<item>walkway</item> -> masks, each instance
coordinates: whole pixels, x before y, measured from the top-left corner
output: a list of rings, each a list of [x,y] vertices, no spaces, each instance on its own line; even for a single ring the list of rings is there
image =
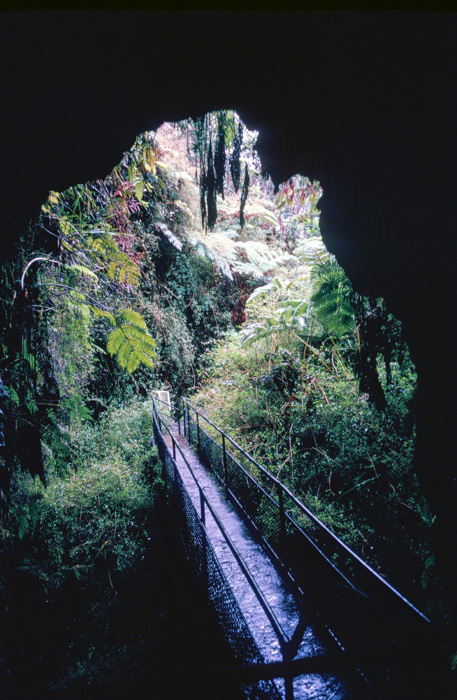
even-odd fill
[[[220,519],[247,568],[255,579],[290,644],[291,651],[290,658],[303,658],[334,651],[328,648],[318,636],[316,626],[313,622],[313,611],[302,609],[262,548],[254,539],[208,471],[199,462],[193,450],[183,436],[176,434],[176,440],[206,496]],[[206,532],[226,577],[231,586],[242,612],[260,651],[266,662],[282,661],[283,656],[276,633],[212,516],[207,510],[205,517]],[[337,700],[354,697],[345,681],[332,674],[308,674],[295,678],[293,686],[295,700],[309,700],[316,699]],[[176,449],[176,463],[182,479],[197,511],[201,508],[199,491],[182,455]],[[282,696],[286,697],[284,680],[277,680],[276,684]],[[172,449],[171,439],[168,435],[166,441],[171,453]]]

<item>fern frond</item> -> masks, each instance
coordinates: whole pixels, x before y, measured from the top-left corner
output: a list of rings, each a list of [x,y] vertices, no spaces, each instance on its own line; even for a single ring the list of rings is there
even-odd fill
[[[171,244],[179,251],[181,251],[183,246],[182,242],[172,233],[164,223],[160,222],[155,222],[155,228],[160,231]]]
[[[354,311],[351,302],[352,287],[344,272],[334,258],[315,263],[312,275],[315,281],[314,290],[311,300],[316,316],[327,330],[337,335],[342,335],[354,330]]]
[[[246,304],[248,305],[255,299],[259,297],[266,297],[270,293],[273,288],[273,282],[265,285],[260,286],[256,288],[252,294],[247,298]]]
[[[138,338],[133,335],[128,335],[129,340],[135,343],[135,349],[142,352],[146,354],[153,352],[156,346],[154,339],[146,333],[144,333],[142,338]]]
[[[126,369],[132,352],[132,346],[128,337],[124,335],[123,340],[117,352],[116,358],[119,364],[122,369]]]
[[[119,319],[124,323],[128,323],[139,328],[146,330],[146,324],[141,314],[131,309],[124,309],[121,313]]]
[[[138,359],[138,361],[142,363],[146,366],[152,369],[154,368],[154,363],[151,357],[147,354],[138,350],[135,354]]]
[[[189,242],[194,246],[196,251],[200,257],[208,259],[212,263],[216,265],[220,271],[222,275],[231,281],[233,281],[233,276],[230,265],[227,258],[217,253],[210,247],[195,238],[190,238]]]
[[[112,356],[116,356],[116,360],[122,369],[126,369],[131,374],[136,370],[140,363],[152,369],[156,358],[155,348],[156,344],[154,340],[149,334],[144,320],[140,314],[130,309],[124,309],[120,315],[116,318],[117,327],[110,332],[107,342],[107,350]]]
[[[140,201],[141,202],[143,198],[145,188],[145,184],[143,180],[136,180],[134,183],[135,190],[135,194],[139,202]]]
[[[117,268],[116,262],[115,261],[111,261],[108,266],[107,269],[107,273],[109,278],[114,281],[115,276]]]
[[[290,254],[272,249],[264,243],[259,241],[247,241],[237,243],[236,250],[244,251],[250,264],[254,266],[260,274],[260,276],[286,262],[296,262],[296,258]],[[237,270],[241,265],[246,266],[246,263],[234,263]]]
[[[83,275],[85,277],[98,282],[98,277],[92,270],[85,266],[81,265],[74,264],[72,265],[66,265],[65,268],[72,272]]]
[[[125,340],[125,333],[121,325],[110,332],[107,341],[107,350],[110,355],[117,355],[119,352],[121,347]]]
[[[129,374],[132,374],[137,368],[140,363],[140,359],[138,354],[137,354],[132,351],[130,351],[130,352],[125,368]]]
[[[89,249],[95,252],[101,253],[105,253],[106,252],[106,248],[101,238],[95,238],[91,236],[88,237],[87,244]]]
[[[91,305],[90,307],[89,307],[92,312],[94,316],[94,318],[107,318],[110,324],[110,325],[115,326],[115,323],[116,324],[114,315],[110,312],[108,311]]]

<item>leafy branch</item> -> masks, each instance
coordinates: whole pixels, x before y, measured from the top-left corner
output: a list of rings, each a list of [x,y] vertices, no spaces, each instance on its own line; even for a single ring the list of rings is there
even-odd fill
[[[133,373],[141,363],[152,369],[156,358],[155,348],[156,344],[154,340],[150,335],[147,330],[146,324],[140,314],[129,309],[124,309],[115,319],[116,327],[110,332],[107,342],[107,350],[111,356],[115,356],[117,361],[121,368],[127,370],[129,374]]]

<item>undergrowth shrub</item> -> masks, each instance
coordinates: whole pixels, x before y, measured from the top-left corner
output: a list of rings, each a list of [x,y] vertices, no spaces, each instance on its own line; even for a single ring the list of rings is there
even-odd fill
[[[378,367],[387,402],[385,411],[378,410],[366,394],[360,393],[357,379],[347,365],[344,369],[324,356],[322,350],[317,358],[308,351],[304,362],[300,350],[273,337],[248,346],[233,334],[224,344],[218,344],[208,357],[200,391],[195,398],[213,420],[231,435],[273,474],[284,482],[317,516],[349,545],[398,585],[404,586],[407,580],[420,580],[424,565],[430,555],[430,527],[434,519],[420,491],[413,469],[415,434],[413,401],[416,379],[413,367],[408,361],[401,368],[395,361],[391,365],[391,382],[387,383],[382,364]]]
[[[156,449],[151,447],[152,422],[149,402],[109,411],[95,425],[87,422],[72,427],[68,432],[67,437],[72,449],[72,464],[59,465],[59,454],[51,450],[47,452],[46,484],[27,474],[17,474],[14,483],[10,518],[12,533],[19,544],[22,568],[27,568],[39,578],[49,590],[57,588],[70,576],[88,583],[101,576],[113,588],[113,577],[133,570],[146,552],[148,537],[148,527],[155,493],[160,482]],[[62,455],[68,454],[68,445]]]

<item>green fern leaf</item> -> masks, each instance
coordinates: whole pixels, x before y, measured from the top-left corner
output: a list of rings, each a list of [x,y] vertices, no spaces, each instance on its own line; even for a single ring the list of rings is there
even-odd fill
[[[140,314],[130,309],[125,309],[116,319],[117,326],[109,335],[107,342],[107,350],[112,356],[116,356],[116,360],[122,369],[126,369],[130,374],[134,372],[141,363],[150,368],[154,368],[154,362],[156,358],[155,350],[156,344],[153,338],[149,334],[144,320]]]
[[[333,258],[315,264],[312,275],[315,281],[314,292],[311,299],[316,316],[326,329],[338,335],[342,335],[353,331],[354,325],[354,312],[350,299],[352,291],[352,287],[343,270]]]
[[[128,323],[139,328],[146,330],[146,324],[141,314],[130,309],[124,309],[121,314],[120,318],[123,323]]]
[[[132,374],[137,368],[140,362],[139,356],[135,352],[131,351],[128,358],[125,369],[127,369],[128,374]]]
[[[135,189],[135,194],[139,202],[140,201],[141,202],[143,198],[145,186],[145,184],[143,180],[136,180],[134,185]]]
[[[69,271],[83,275],[83,276],[92,280],[97,281],[98,279],[97,275],[91,270],[85,266],[79,265],[73,264],[75,265],[69,265],[65,266]]]
[[[128,339],[124,335],[124,339],[121,344],[117,353],[117,360],[122,369],[126,369],[132,352],[132,348],[130,343]]]
[[[119,351],[125,339],[125,334],[122,327],[118,327],[113,330],[110,333],[107,340],[107,349],[108,353],[112,355],[116,355]]]
[[[90,307],[89,307],[92,312],[94,316],[94,318],[107,318],[110,324],[110,325],[115,326],[116,324],[114,315],[110,312],[91,305]]]
[[[137,351],[136,356],[137,356],[139,361],[146,365],[148,367],[152,369],[154,368],[154,363],[152,358],[147,354],[143,352],[139,351]]]
[[[152,339],[148,340],[144,339],[144,338],[140,340],[136,339],[134,343],[132,340],[134,339],[129,338],[129,342],[132,342],[132,345],[134,345],[136,352],[141,352],[148,355],[154,354],[155,343]]]
[[[145,330],[135,326],[124,324],[122,327],[126,337],[130,338],[134,341],[138,341],[139,343],[144,342],[148,342],[144,339],[150,337]],[[152,338],[151,339],[152,343],[154,343],[155,348],[155,344]]]
[[[116,262],[112,261],[108,264],[107,273],[110,279],[114,281],[115,276],[117,267]]]
[[[118,274],[118,280],[120,284],[123,284],[125,280],[127,274],[127,270],[124,268],[120,268]]]
[[[14,387],[10,386],[8,388],[7,386],[7,391],[9,398],[14,404],[18,406],[20,403],[20,399],[18,394]]]

